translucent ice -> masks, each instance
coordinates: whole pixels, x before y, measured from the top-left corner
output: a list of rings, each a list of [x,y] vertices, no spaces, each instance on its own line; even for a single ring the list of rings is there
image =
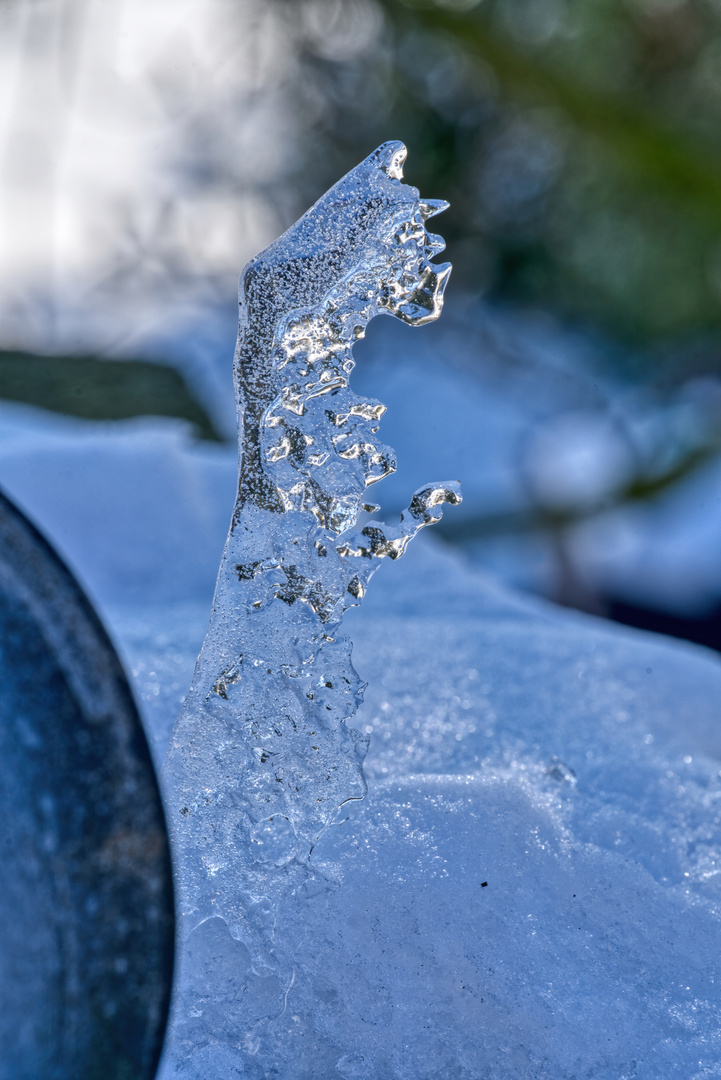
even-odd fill
[[[337,633],[344,610],[359,603],[381,558],[397,559],[420,528],[440,519],[442,504],[461,501],[457,482],[430,484],[416,491],[397,525],[389,526],[370,517],[378,507],[364,502],[366,488],[395,470],[393,452],[376,439],[384,405],[355,395],[349,385],[353,347],[372,317],[385,312],[417,326],[439,317],[450,265],[430,261],[445,245],[424,224],[447,204],[421,200],[416,189],[400,182],[405,147],[388,142],[342,179],[283,236],[247,266],[241,278],[239,335],[234,367],[240,428],[240,461],[237,499],[217,584],[211,621],[188,699],[173,732],[165,773],[179,894],[185,922],[171,1061],[196,1061],[193,1069],[219,1069],[212,1054],[228,1043],[256,1069],[273,1071],[297,1044],[310,1017],[286,1016],[288,988],[307,979],[277,929],[306,897],[332,887],[329,875],[311,866],[308,856],[343,804],[366,794],[362,765],[369,740],[347,724],[360,703],[363,687],[352,665],[350,641]],[[209,1040],[217,1047],[200,1068],[196,1056]]]

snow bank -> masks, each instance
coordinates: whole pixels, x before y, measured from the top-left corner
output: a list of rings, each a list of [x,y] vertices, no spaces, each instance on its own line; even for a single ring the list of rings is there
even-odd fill
[[[313,855],[328,884],[279,916],[277,931],[296,954],[300,976],[283,989],[284,1008],[271,1021],[289,1046],[277,1076],[361,1080],[656,1078],[721,1078],[718,1014],[721,992],[721,841],[719,835],[721,662],[703,649],[625,630],[501,590],[431,540],[420,537],[401,563],[379,571],[363,607],[346,616],[357,669],[370,684],[355,723],[371,734],[368,797],[322,837]],[[24,410],[7,410],[0,442],[0,485],[26,507],[79,571],[110,625],[130,668],[157,756],[161,755],[202,639],[234,485],[233,455],[193,447],[180,427],[167,423],[97,426],[43,420]],[[202,978],[193,989],[207,1044],[186,1067],[185,1078],[254,1077],[253,1030],[237,1031],[231,1007],[206,1016]],[[237,966],[226,974],[238,993],[252,994],[261,1018],[276,992],[248,965],[239,941]],[[197,950],[207,958],[208,979],[223,977],[213,963],[229,930],[213,918],[196,930]]]

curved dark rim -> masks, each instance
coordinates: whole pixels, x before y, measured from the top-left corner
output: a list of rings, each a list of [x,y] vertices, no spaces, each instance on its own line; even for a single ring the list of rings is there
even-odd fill
[[[175,906],[169,835],[158,778],[133,692],[112,641],[87,595],[70,569],[43,534],[4,493],[0,490],[0,565],[4,559],[4,548],[15,549],[20,558],[13,568],[25,584],[29,581],[35,602],[47,602],[57,616],[62,599],[73,606],[72,625],[63,624],[58,658],[60,662],[72,651],[74,667],[80,666],[82,674],[90,674],[89,700],[100,696],[110,700],[132,727],[131,744],[133,755],[146,776],[155,797],[157,822],[166,841],[163,874],[168,908],[169,944],[164,962],[165,972],[164,986],[152,1053],[152,1076],[156,1075],[167,1029],[172,989],[175,958]],[[83,639],[94,659],[100,662],[100,678],[97,665],[91,669],[87,655],[74,649]],[[84,660],[87,672],[82,671]]]

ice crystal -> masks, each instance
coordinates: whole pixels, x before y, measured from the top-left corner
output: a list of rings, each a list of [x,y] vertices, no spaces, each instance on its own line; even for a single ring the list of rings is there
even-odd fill
[[[240,326],[234,366],[240,433],[240,461],[237,499],[219,574],[210,624],[188,699],[174,730],[165,771],[179,892],[186,928],[174,1038],[176,1063],[209,1040],[228,1041],[218,1030],[234,1031],[246,1054],[272,1061],[272,1017],[283,1009],[283,989],[296,976],[276,932],[279,906],[328,887],[328,878],[309,861],[313,846],[344,804],[366,794],[362,766],[368,739],[349,725],[364,690],[351,662],[351,642],[338,632],[344,610],[359,603],[381,558],[397,559],[419,529],[441,518],[441,505],[461,500],[457,482],[430,484],[415,492],[396,526],[366,519],[379,508],[365,502],[365,489],[395,470],[394,453],[376,438],[384,405],[355,394],[349,384],[354,346],[371,318],[385,312],[417,326],[439,317],[450,265],[430,261],[445,245],[424,223],[448,204],[421,199],[416,189],[401,182],[405,146],[386,142],[331,189],[296,224],[245,268],[240,285]],[[213,974],[207,949],[224,964]]]

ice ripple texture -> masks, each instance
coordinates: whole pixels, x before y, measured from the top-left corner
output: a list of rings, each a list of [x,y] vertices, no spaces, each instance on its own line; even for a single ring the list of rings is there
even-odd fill
[[[316,994],[283,926],[303,927],[314,897],[337,888],[331,868],[314,866],[310,857],[317,840],[337,821],[340,806],[365,796],[363,765],[369,739],[348,725],[361,700],[363,687],[351,663],[351,642],[337,632],[345,609],[358,604],[382,558],[398,559],[419,529],[440,519],[442,504],[461,501],[457,482],[429,484],[414,493],[398,524],[389,526],[371,517],[379,508],[365,501],[367,487],[395,470],[394,453],[376,438],[384,405],[355,394],[349,385],[354,346],[372,317],[385,313],[417,326],[438,318],[451,265],[432,262],[445,243],[426,229],[426,220],[446,208],[445,202],[424,200],[402,178],[405,146],[386,142],[330,190],[294,226],[246,267],[241,277],[239,334],[234,367],[240,434],[240,460],[237,499],[218,579],[210,624],[188,698],[173,732],[164,774],[182,920],[179,978],[167,1063],[168,1073],[182,1076],[279,1075],[314,1076]]]

